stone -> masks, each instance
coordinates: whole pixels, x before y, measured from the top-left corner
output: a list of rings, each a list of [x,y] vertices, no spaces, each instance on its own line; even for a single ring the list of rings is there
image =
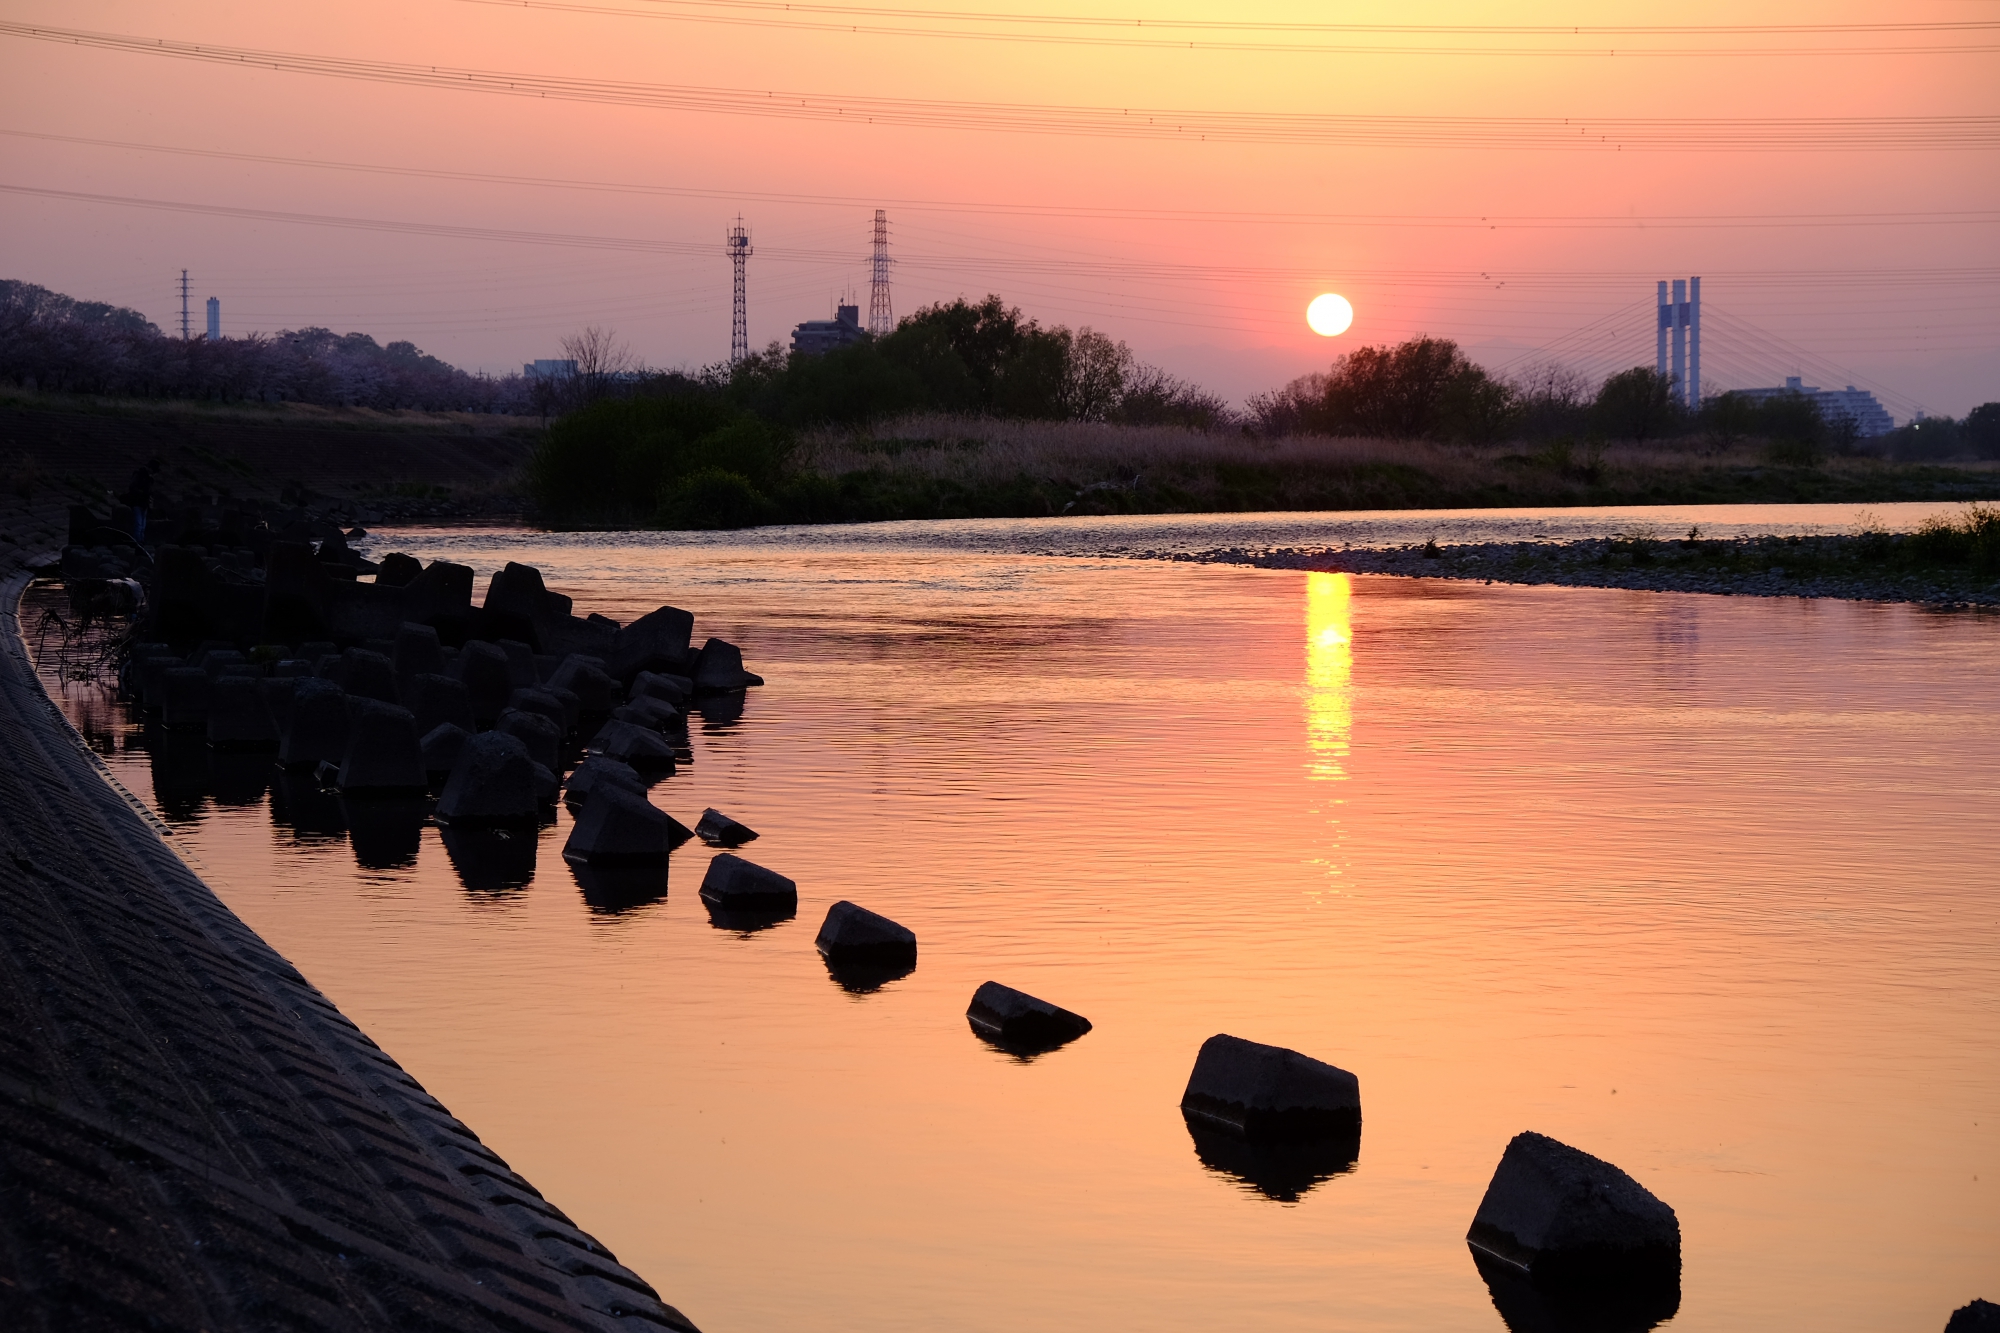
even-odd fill
[[[2000,1306],[1982,1299],[1975,1299],[1954,1312],[1945,1327],[1945,1333],[2000,1333]]]
[[[734,913],[753,914],[795,912],[797,905],[797,885],[792,879],[729,853],[721,853],[710,859],[699,893],[704,902],[715,908]]]
[[[670,815],[613,783],[602,784],[577,818],[562,853],[566,861],[590,865],[656,865],[665,863],[670,852],[693,835]]]
[[[468,737],[440,795],[436,813],[440,821],[456,825],[534,825],[539,807],[533,759],[519,738],[496,730]]]
[[[437,630],[428,625],[405,622],[399,626],[393,649],[393,666],[395,675],[401,680],[419,674],[437,674],[445,671],[445,660]]]
[[[288,767],[314,768],[322,762],[338,763],[345,755],[349,732],[348,702],[345,693],[332,681],[315,677],[301,679],[295,684],[292,712],[279,747],[279,763]]]
[[[1358,1139],[1361,1131],[1361,1108],[1356,1075],[1288,1049],[1219,1034],[1203,1042],[1180,1104],[1186,1119],[1255,1142],[1293,1142]]]
[[[622,762],[641,772],[672,772],[675,766],[674,749],[658,733],[628,722],[607,722],[590,744],[591,751]]]
[[[693,694],[693,683],[685,677],[648,671],[642,671],[635,676],[629,693],[631,697],[645,696],[658,699],[679,709]]]
[[[654,697],[641,696],[613,710],[610,715],[610,720],[630,723],[657,732],[664,732],[684,724],[680,712],[671,705]]]
[[[594,755],[585,759],[570,776],[564,788],[564,802],[574,808],[584,805],[590,798],[592,792],[604,787],[615,787],[643,797],[646,789],[645,783],[636,770],[623,762],[600,755]]]
[[[468,732],[476,730],[477,724],[470,694],[463,682],[447,675],[426,673],[413,676],[404,681],[403,694],[405,704],[415,716],[419,734],[426,735],[440,724],[450,723]]]
[[[601,662],[579,654],[571,654],[561,662],[546,683],[553,689],[567,689],[577,697],[581,715],[600,717],[607,715],[622,702],[620,688],[617,681],[604,670]]]
[[[423,735],[420,745],[427,777],[430,781],[439,782],[446,780],[453,769],[464,746],[471,734],[468,730],[451,722],[441,722]]]
[[[236,750],[276,750],[279,740],[279,731],[264,700],[261,679],[230,674],[212,682],[206,726],[209,744],[217,749]]]
[[[917,938],[911,930],[887,918],[843,899],[830,908],[815,941],[817,949],[830,964],[857,965],[885,968],[914,968],[917,957]]]
[[[705,643],[698,656],[692,676],[696,693],[723,693],[763,684],[762,678],[745,670],[740,649],[727,641],[711,637]]]
[[[714,846],[733,848],[753,840],[759,836],[757,832],[712,808],[708,808],[703,811],[694,831],[704,842]]]
[[[1671,1286],[1677,1294],[1681,1262],[1680,1230],[1675,1212],[1616,1166],[1536,1132],[1518,1134],[1508,1145],[1481,1202],[1466,1239],[1476,1254],[1529,1278],[1538,1286],[1553,1284],[1630,1288]]]
[[[670,606],[662,606],[617,631],[606,667],[609,674],[621,680],[630,681],[640,672],[661,670],[680,672],[687,662],[693,626],[693,613]]]
[[[351,700],[349,737],[336,784],[343,794],[420,795],[426,790],[428,781],[414,716],[405,708],[371,699]]]
[[[504,709],[515,686],[506,653],[497,645],[481,640],[475,640],[465,644],[453,664],[457,676],[466,688],[474,715],[480,724],[490,726]]]
[[[562,735],[559,725],[544,715],[510,708],[502,714],[495,724],[494,730],[519,738],[526,746],[533,761],[552,770],[560,767],[560,751]]]
[[[170,667],[164,674],[161,693],[162,724],[168,728],[183,729],[206,728],[212,685],[209,675],[199,667]]]
[[[1016,1052],[1037,1052],[1061,1046],[1089,1032],[1093,1025],[1082,1016],[991,980],[979,986],[966,1013],[973,1031],[991,1043]]]
[[[560,698],[545,688],[522,688],[514,690],[509,698],[508,707],[513,710],[536,713],[546,717],[559,728],[562,734],[568,734],[573,720]]]

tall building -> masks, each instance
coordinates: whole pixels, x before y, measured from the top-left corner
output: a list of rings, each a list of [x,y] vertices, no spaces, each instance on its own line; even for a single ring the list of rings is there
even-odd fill
[[[540,378],[565,379],[577,375],[577,362],[572,359],[538,359],[532,362],[524,364],[523,376],[532,379]]]
[[[859,341],[863,333],[858,305],[842,304],[837,307],[835,320],[805,321],[796,326],[792,336],[792,351],[799,353],[817,355]]]
[[[219,341],[221,337],[220,306],[219,298],[209,297],[206,304],[207,339],[211,341]]]
[[[1782,387],[1753,388],[1735,391],[1741,396],[1758,402],[1789,394],[1809,398],[1817,404],[1823,420],[1849,419],[1854,423],[1857,436],[1865,438],[1883,435],[1895,427],[1893,419],[1870,392],[1850,385],[1843,389],[1831,390],[1803,385],[1801,376],[1789,376]]]

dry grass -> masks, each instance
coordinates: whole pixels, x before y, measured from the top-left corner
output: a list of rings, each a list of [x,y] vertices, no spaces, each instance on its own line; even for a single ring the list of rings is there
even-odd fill
[[[47,412],[87,413],[157,421],[177,421],[191,424],[218,422],[392,431],[411,430],[483,435],[516,434],[541,429],[540,418],[480,413],[403,410],[386,411],[363,407],[334,407],[292,402],[277,403],[221,402],[57,393],[0,385],[0,406]]]

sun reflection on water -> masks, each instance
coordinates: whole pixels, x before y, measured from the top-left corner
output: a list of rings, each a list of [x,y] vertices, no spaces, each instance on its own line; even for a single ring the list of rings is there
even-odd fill
[[[1316,780],[1345,780],[1352,725],[1352,579],[1345,573],[1312,573],[1307,576],[1307,651],[1305,704],[1310,776]]]

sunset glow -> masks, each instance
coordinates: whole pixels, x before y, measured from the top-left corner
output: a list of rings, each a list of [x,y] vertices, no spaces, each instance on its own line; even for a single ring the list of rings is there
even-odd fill
[[[1314,332],[1326,337],[1337,336],[1347,331],[1352,324],[1354,317],[1353,307],[1344,297],[1328,292],[1317,297],[1307,307],[1307,322]]]

